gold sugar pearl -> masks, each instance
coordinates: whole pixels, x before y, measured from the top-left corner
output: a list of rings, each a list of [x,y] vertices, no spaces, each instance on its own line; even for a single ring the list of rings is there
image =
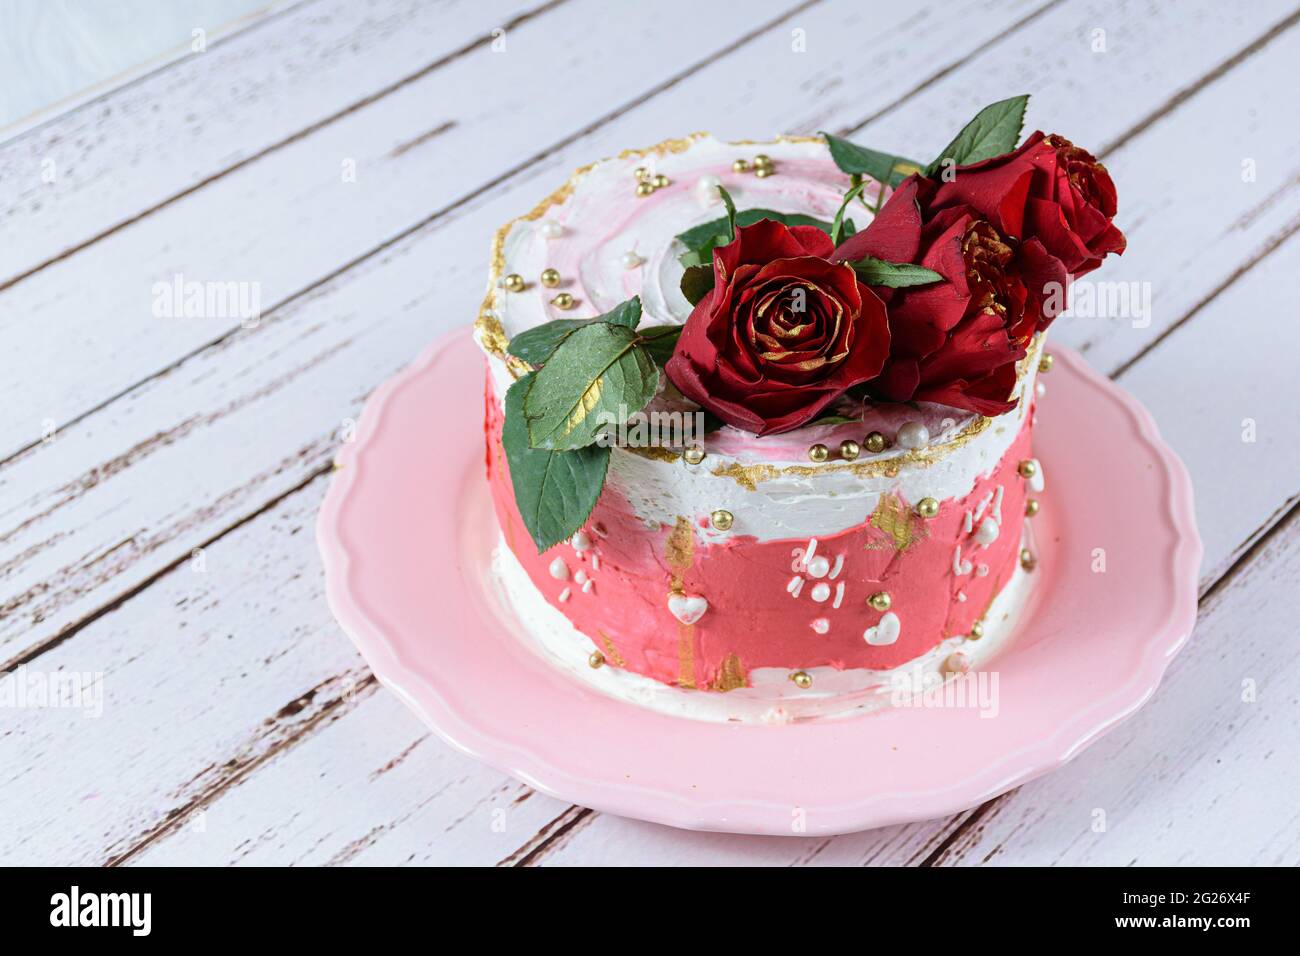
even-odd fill
[[[652,181],[655,188],[663,188],[670,185],[671,181],[666,175],[659,174],[654,176]]]
[[[812,685],[812,678],[806,671],[796,671],[789,677],[800,689],[809,689]]]
[[[683,453],[683,458],[688,464],[697,465],[703,461],[705,457],[705,452],[699,445],[693,445],[686,448]]]
[[[770,157],[765,154],[759,154],[754,157],[753,163],[756,168],[770,167],[772,164]]]
[[[755,175],[760,178],[767,178],[767,177],[775,174],[775,169],[770,166],[760,166],[755,169]]]
[[[887,446],[887,442],[884,435],[877,431],[873,431],[866,436],[865,443],[866,450],[872,453],[878,453],[884,450]]]
[[[733,514],[726,510],[720,509],[712,512],[710,516],[711,525],[714,529],[725,532],[732,528],[734,520]]]
[[[974,640],[981,639],[984,635],[984,626],[982,622],[977,620],[970,626],[969,637]]]
[[[1032,498],[1026,499],[1025,508],[1025,517],[1032,517],[1039,513],[1040,507],[1038,500]]]
[[[526,283],[521,275],[512,273],[505,276],[503,283],[503,287],[508,291],[514,293],[522,292],[526,287]]]
[[[571,309],[575,303],[574,297],[569,293],[565,292],[561,292],[554,297],[551,302],[555,307],[564,310]]]
[[[816,463],[822,463],[827,461],[829,457],[829,451],[828,446],[818,443],[811,446],[808,451],[808,456],[810,460]]]
[[[1044,374],[1049,372],[1052,370],[1054,363],[1054,356],[1049,353],[1045,353],[1040,357],[1039,368],[1039,372]]]
[[[588,662],[589,666],[593,669],[600,669],[606,662],[606,657],[599,651],[594,651],[589,655]]]
[[[561,276],[557,269],[547,268],[540,274],[540,281],[542,285],[548,288],[553,288],[559,285],[561,280]]]
[[[742,158],[734,161],[732,165],[733,171],[737,173],[745,173],[749,171],[750,167],[750,162]]]
[[[933,497],[925,497],[920,500],[916,506],[916,512],[921,518],[930,519],[936,517],[939,512],[940,508],[939,502]]]
[[[1030,459],[1026,459],[1021,461],[1018,466],[1018,473],[1022,478],[1029,479],[1033,478],[1037,472],[1037,467],[1034,461]]]
[[[843,440],[840,446],[840,454],[843,459],[852,461],[856,459],[860,456],[861,449],[858,443],[853,440]]]
[[[1027,571],[1032,571],[1036,567],[1037,559],[1030,550],[1026,548],[1021,550],[1020,555],[1020,564],[1023,569]]]
[[[655,188],[652,182],[646,181],[641,181],[636,188],[636,196],[643,198],[652,194]]]
[[[888,611],[892,605],[892,596],[887,592],[881,591],[873,594],[868,598],[868,602],[871,607],[876,610],[882,612]]]
[[[648,168],[640,166],[635,168],[633,172],[636,180],[643,181],[649,178],[651,174]]]

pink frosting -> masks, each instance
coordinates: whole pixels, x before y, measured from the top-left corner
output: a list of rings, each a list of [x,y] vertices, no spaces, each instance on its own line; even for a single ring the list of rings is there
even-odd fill
[[[500,440],[501,416],[489,380],[487,402],[487,468],[496,510],[508,544],[544,597],[606,653],[607,661],[663,682],[698,688],[716,687],[724,680],[724,664],[732,657],[728,675],[768,666],[796,670],[828,665],[837,668],[889,669],[918,657],[949,636],[967,634],[1011,576],[1017,563],[1026,490],[1016,468],[1030,453],[1032,414],[1002,459],[964,498],[941,501],[938,516],[926,521],[912,514],[915,503],[893,499],[884,510],[894,512],[817,540],[816,557],[828,559],[832,570],[816,578],[806,565],[807,539],[761,541],[742,535],[715,537],[694,533],[709,522],[707,514],[683,516],[693,527],[688,567],[672,567],[668,557],[672,528],[649,529],[617,493],[607,487],[585,527],[593,547],[581,552],[564,543],[539,556],[518,513]],[[901,628],[894,644],[868,645],[863,632],[881,623],[882,614],[866,601],[876,591],[888,591]],[[695,624],[683,624],[669,611],[668,598],[676,583],[686,596],[704,596],[709,608]],[[991,515],[1000,485],[1000,533],[988,546],[978,543],[966,521],[983,505],[981,518]],[[552,576],[549,568],[558,555],[572,574],[580,570],[593,581],[590,591]],[[897,537],[887,530],[894,516],[908,528]],[[830,594],[818,602],[813,590],[824,583]],[[797,596],[790,592],[795,578],[803,579]]]

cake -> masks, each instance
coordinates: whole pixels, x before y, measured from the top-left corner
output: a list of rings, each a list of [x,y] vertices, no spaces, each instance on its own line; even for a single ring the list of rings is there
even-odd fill
[[[494,236],[489,286],[474,332],[486,357],[485,422],[487,476],[502,536],[492,570],[503,602],[527,643],[569,671],[624,699],[704,719],[786,721],[804,716],[853,713],[885,702],[900,675],[944,678],[982,666],[1015,629],[1043,560],[1032,534],[1047,476],[1032,447],[1040,375],[1052,367],[1043,339],[1071,281],[1122,248],[1110,178],[1092,156],[1059,137],[1035,134],[1017,149],[1024,98],[990,106],[928,166],[826,136],[726,143],[702,133],[594,163]],[[1010,114],[997,137],[972,136]]]

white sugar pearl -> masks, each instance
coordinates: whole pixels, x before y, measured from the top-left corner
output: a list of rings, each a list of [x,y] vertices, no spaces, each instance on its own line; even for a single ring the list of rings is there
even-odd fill
[[[929,442],[930,436],[927,427],[918,421],[910,421],[900,427],[897,434],[897,443],[901,446],[908,449],[919,449],[925,447]]]
[[[1036,383],[1036,394],[1040,397],[1046,394],[1046,384],[1040,381]]]
[[[590,538],[585,531],[579,530],[571,537],[570,542],[575,551],[582,552],[588,550],[593,546]]]
[[[991,517],[985,517],[975,532],[975,539],[980,545],[988,546],[997,540],[1000,530],[997,522]]]
[[[813,600],[819,603],[826,601],[829,598],[831,591],[829,584],[823,582],[816,585],[811,592],[811,596]]]
[[[584,571],[580,569],[574,575],[573,579],[575,584],[580,586],[585,585],[588,581],[588,576]]]
[[[643,261],[641,257],[634,251],[627,251],[621,255],[621,262],[625,269],[632,269],[638,267]]]
[[[696,194],[700,202],[705,205],[713,205],[722,201],[718,188],[721,184],[719,177],[711,174],[706,174],[699,177],[696,183]]]
[[[563,559],[557,557],[551,563],[549,567],[549,572],[552,577],[559,580],[564,580],[568,578],[569,574],[569,570]]]
[[[816,556],[809,561],[807,567],[808,574],[814,578],[823,578],[829,573],[830,567],[830,562],[825,556]]]
[[[830,624],[827,618],[822,617],[814,620],[811,625],[811,626],[815,633],[820,634],[826,634],[829,630]]]
[[[552,220],[545,220],[539,225],[539,230],[542,236],[547,239],[555,239],[560,237],[564,232],[564,227],[560,224]]]

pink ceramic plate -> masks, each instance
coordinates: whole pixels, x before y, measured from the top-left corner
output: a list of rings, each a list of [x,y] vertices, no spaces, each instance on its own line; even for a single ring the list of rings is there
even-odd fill
[[[597,809],[685,828],[773,834],[846,832],[959,812],[1059,766],[1144,704],[1194,625],[1201,548],[1194,521],[1190,480],[1140,405],[1063,348],[1047,384],[1034,445],[1050,483],[1035,528],[1042,558],[1035,608],[995,666],[999,676],[999,710],[991,720],[973,708],[911,708],[781,726],[711,723],[669,716],[615,700],[566,677],[524,646],[500,619],[483,581],[498,534],[485,483],[482,414],[483,361],[467,331],[435,343],[416,363],[381,387],[364,408],[357,441],[345,447],[317,525],[332,609],[378,676],[449,743],[552,796]],[[1105,572],[1093,570],[1104,552]]]

